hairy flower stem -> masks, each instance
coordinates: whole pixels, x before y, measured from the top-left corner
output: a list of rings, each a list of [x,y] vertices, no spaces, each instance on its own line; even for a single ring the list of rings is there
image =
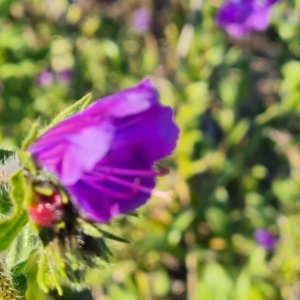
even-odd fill
[[[15,154],[14,154],[0,162],[0,185],[7,184],[11,176],[12,175],[17,172],[20,167],[20,162],[18,158]]]
[[[4,262],[0,259],[0,300],[20,300],[21,298],[17,291],[14,288],[13,284],[12,279],[7,271],[6,271]]]

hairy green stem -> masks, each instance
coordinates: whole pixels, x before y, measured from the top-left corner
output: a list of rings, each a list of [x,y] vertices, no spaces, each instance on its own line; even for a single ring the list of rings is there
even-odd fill
[[[20,300],[21,298],[18,292],[15,290],[11,276],[10,276],[5,267],[5,264],[3,260],[1,258],[0,260],[0,300]]]
[[[14,154],[0,162],[0,184],[7,184],[11,176],[12,175],[17,172],[20,167],[20,162],[16,154]]]

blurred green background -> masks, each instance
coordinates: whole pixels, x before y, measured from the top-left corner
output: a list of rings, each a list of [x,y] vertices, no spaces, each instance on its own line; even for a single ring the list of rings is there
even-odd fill
[[[153,197],[140,211],[142,216],[124,221],[121,234],[133,242],[128,245],[112,244],[115,261],[104,269],[89,275],[91,290],[79,293],[67,290],[63,298],[53,294],[46,296],[33,289],[31,300],[56,299],[105,300],[255,300],[300,299],[300,90],[300,0],[284,0],[274,7],[270,28],[264,33],[254,33],[241,40],[232,39],[215,25],[215,15],[223,1],[175,0],[0,0],[0,72],[1,92],[0,101],[1,147],[8,149],[17,149],[35,119],[39,119],[42,124],[47,124],[55,115],[88,92],[92,91],[95,99],[133,85],[146,76],[154,81],[164,104],[174,108],[181,133],[176,152],[162,164],[170,168],[170,174],[158,181],[158,189],[173,191],[174,197],[170,203]],[[254,233],[259,228],[265,228],[279,240],[274,250],[268,251],[255,242]],[[140,32],[133,23],[139,8],[148,10],[151,21],[150,29]]]

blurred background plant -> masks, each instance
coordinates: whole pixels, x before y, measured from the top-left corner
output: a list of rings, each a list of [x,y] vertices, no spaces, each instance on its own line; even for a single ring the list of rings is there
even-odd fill
[[[224,2],[220,0],[76,0],[0,0],[0,68],[1,96],[0,101],[1,147],[11,150],[17,149],[33,121],[38,118],[42,124],[47,124],[53,116],[91,90],[95,99],[133,85],[146,76],[154,81],[164,105],[172,106],[176,112],[176,120],[182,131],[176,152],[163,164],[170,168],[170,174],[158,181],[158,188],[174,190],[174,200],[169,203],[153,197],[141,211],[141,217],[123,221],[121,234],[133,242],[129,245],[118,245],[114,247],[115,261],[111,266],[90,274],[86,279],[92,290],[79,293],[66,289],[64,296],[58,297],[54,292],[47,296],[39,292],[36,285],[29,285],[26,299],[35,300],[51,299],[114,300],[151,300],[253,300],[300,299],[300,149],[300,43],[300,0],[284,0],[272,7],[271,24],[265,32],[252,32],[239,39],[228,36],[215,22],[216,15]]]

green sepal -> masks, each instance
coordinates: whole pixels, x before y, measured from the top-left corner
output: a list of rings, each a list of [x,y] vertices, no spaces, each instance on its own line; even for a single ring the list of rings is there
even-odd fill
[[[36,166],[32,157],[31,153],[23,151],[19,151],[18,153],[18,157],[22,165],[28,169],[29,173],[33,175],[37,173]]]
[[[40,251],[39,256],[39,262],[37,274],[37,282],[40,288],[43,292],[48,293],[51,289],[55,288],[60,296],[64,293],[63,292],[62,287],[60,283],[62,280],[61,275],[62,275],[57,268],[57,266],[56,262],[52,257],[51,253],[50,252],[45,250],[46,251]]]
[[[0,299],[3,300],[21,300],[20,295],[14,286],[13,279],[10,273],[7,269],[6,263],[5,260],[4,261],[2,257],[0,257]]]
[[[77,222],[79,226],[85,234],[86,234],[93,237],[98,238],[102,238],[103,236],[99,229],[96,228],[93,224],[85,222],[84,220],[80,219],[78,219]]]
[[[21,296],[25,297],[25,293],[27,288],[27,276],[23,276],[25,272],[27,275],[28,267],[28,263],[31,257],[36,253],[39,248],[41,244],[39,240],[37,235],[33,233],[30,224],[27,224],[19,233],[10,246],[8,250],[5,254],[5,259],[7,266],[10,271],[14,284],[15,288]]]
[[[28,185],[26,188],[26,192],[24,198],[24,207],[28,209],[29,208],[35,204],[35,193],[34,189],[32,185]]]
[[[0,216],[6,215],[9,214],[13,206],[12,205],[11,201],[9,197],[9,190],[8,186],[2,186],[4,187],[0,187]],[[1,221],[1,216],[0,219]]]
[[[112,239],[113,240],[124,243],[128,243],[126,244],[130,243],[130,241],[120,237],[112,234],[106,231],[100,229],[101,232],[104,238]]]
[[[84,97],[77,101],[66,109],[57,115],[48,126],[45,127],[41,130],[40,135],[44,134],[46,132],[55,125],[59,123],[69,117],[79,112],[84,110],[92,101],[93,100],[92,93],[88,93],[88,94],[84,96]]]
[[[19,171],[11,177],[10,181],[11,189],[10,194],[10,198],[12,202],[14,210],[12,215],[7,218],[0,220],[0,252],[6,249],[17,235],[22,228],[28,221],[28,217],[26,212],[23,207],[23,203],[25,198],[25,180],[23,175],[21,171]]]
[[[26,273],[27,287],[24,299],[31,300],[44,300],[49,299],[48,298],[44,292],[37,285],[37,273],[39,264],[37,263],[39,260],[39,256],[37,251],[29,260],[27,269]]]
[[[38,136],[38,126],[39,126],[38,122],[34,122],[31,126],[30,130],[28,134],[22,143],[21,148],[21,150],[25,151],[29,146],[37,140]]]

